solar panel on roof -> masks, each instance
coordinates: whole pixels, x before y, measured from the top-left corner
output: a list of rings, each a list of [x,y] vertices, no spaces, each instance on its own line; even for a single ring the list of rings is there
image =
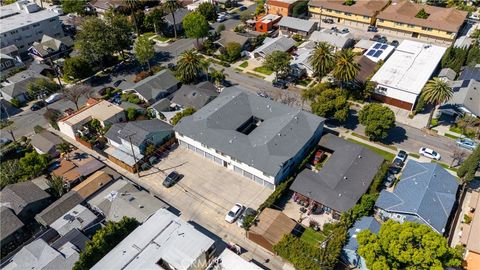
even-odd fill
[[[367,56],[373,56],[376,52],[376,50],[371,50],[367,52]]]
[[[389,45],[383,45],[382,44],[381,49],[385,50],[388,46]]]
[[[461,88],[462,87],[467,87],[469,85],[470,81],[471,80],[465,80],[463,81],[462,82]]]
[[[377,50],[373,56],[374,57],[379,57],[383,52],[383,50]]]
[[[379,49],[382,45],[381,43],[376,43],[374,46],[375,49]]]

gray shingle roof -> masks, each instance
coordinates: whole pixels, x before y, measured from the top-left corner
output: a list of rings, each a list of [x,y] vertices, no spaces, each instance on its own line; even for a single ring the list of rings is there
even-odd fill
[[[146,78],[137,83],[132,87],[136,92],[142,96],[148,101],[155,100],[161,92],[165,92],[180,83],[175,77],[170,70],[163,70],[158,73],[152,76]]]
[[[361,230],[368,230],[373,233],[378,233],[380,229],[380,224],[379,222],[375,220],[375,218],[369,216],[365,216],[355,222],[353,226],[348,230],[349,239],[348,244],[344,246],[343,250],[351,250],[356,251],[358,247],[358,243],[356,237]]]
[[[318,145],[333,152],[326,162],[321,170],[317,173],[309,169],[304,169],[297,177],[291,186],[290,189],[312,199],[337,211],[342,212],[346,211],[353,207],[364,193],[366,192],[379,168],[383,162],[383,158],[377,154],[366,148],[357,144],[350,142],[331,134],[324,134]]]
[[[436,163],[420,163],[409,159],[402,174],[401,179],[396,186],[393,192],[382,190],[375,206],[391,213],[400,213],[410,215],[409,220],[424,223],[429,225],[439,233],[443,233],[445,227],[456,199],[456,194],[458,187],[457,179]]]
[[[295,41],[291,38],[286,37],[282,36],[280,36],[276,38],[266,38],[264,41],[263,45],[254,50],[253,53],[263,53],[265,56],[275,51],[284,51],[284,52],[289,50],[295,45]]]
[[[226,47],[228,43],[232,43],[232,42],[240,44],[243,47],[248,40],[249,40],[249,37],[241,35],[232,31],[223,31],[222,30],[220,39],[217,41],[215,41],[223,47]]]
[[[439,72],[438,77],[445,77],[449,79],[450,80],[454,80],[457,74],[456,73],[453,69],[449,68],[444,68]]]
[[[34,77],[28,77],[18,82],[13,83],[5,86],[1,88],[0,89],[1,92],[6,94],[12,97],[15,97],[22,94],[26,94],[27,93],[28,85],[34,83],[39,78],[44,76],[38,75],[40,76]]]
[[[442,109],[446,109],[455,108],[458,106],[462,106],[469,110],[472,113],[480,117],[480,81],[472,80],[465,80],[463,81],[456,81],[452,82],[452,86],[453,93],[452,98],[439,108]]]
[[[353,40],[351,34],[344,35],[344,34],[340,35],[340,34],[333,33],[326,31],[327,32],[321,31],[314,31],[311,35],[309,39],[316,42],[326,42],[331,45],[335,47],[340,49],[348,47],[353,44]]]
[[[128,142],[130,137],[133,145],[139,146],[147,139],[150,134],[163,131],[174,131],[171,125],[163,121],[155,119],[148,120],[134,121],[126,123],[118,123],[113,125],[105,135],[107,138],[120,143],[120,137]]]
[[[63,37],[59,38],[54,38],[47,35],[43,35],[41,42],[35,42],[32,46],[32,47],[40,56],[44,57],[49,55],[50,54],[55,53],[60,50],[62,45],[64,45],[66,50],[71,47],[73,46],[73,40],[68,36]]]
[[[191,85],[184,85],[178,90],[173,94],[172,102],[177,104],[185,108],[188,107],[192,107],[198,110],[204,106],[218,95],[215,87],[212,83],[208,82],[204,82],[196,85],[195,86]]]
[[[27,205],[42,201],[50,197],[50,195],[46,192],[41,189],[31,181],[26,181],[19,183],[8,185],[2,190],[0,198],[2,205],[6,206],[10,208],[18,215]]]
[[[179,133],[220,151],[271,176],[276,176],[284,163],[296,155],[323,125],[324,118],[263,98],[237,87],[228,87],[218,97],[191,116],[183,118],[173,129]],[[260,124],[247,135],[237,130],[253,118],[261,120]]]
[[[2,241],[16,232],[24,226],[24,224],[20,220],[12,211],[12,210],[6,207],[2,206],[0,206],[0,235],[1,241]]]
[[[50,150],[63,142],[61,138],[52,133],[48,131],[44,131],[39,133],[32,136],[31,141],[32,146],[33,146],[38,149],[44,153],[48,153]]]
[[[36,215],[35,219],[41,224],[45,226],[49,225],[76,206],[78,204],[82,202],[83,198],[74,191],[70,191],[64,195],[45,209],[43,211]]]
[[[170,101],[168,98],[163,98],[151,105],[150,107],[158,112],[165,111],[169,111],[170,109],[171,102]]]
[[[82,251],[85,249],[86,243],[86,242],[90,240],[89,238],[85,236],[82,232],[77,229],[72,229],[72,230],[63,236],[56,240],[51,245],[51,247],[58,250],[60,248],[64,245],[69,242]]]
[[[312,29],[316,24],[316,22],[308,20],[305,20],[297,18],[285,16],[279,21],[278,26],[280,27],[284,27],[305,32],[310,32]]]
[[[181,9],[177,9],[174,13],[175,19],[176,24],[182,24],[182,22],[185,16],[190,12],[189,10],[184,8],[179,8]],[[163,18],[168,24],[173,25],[173,17],[171,13],[169,13],[169,14],[163,17]]]

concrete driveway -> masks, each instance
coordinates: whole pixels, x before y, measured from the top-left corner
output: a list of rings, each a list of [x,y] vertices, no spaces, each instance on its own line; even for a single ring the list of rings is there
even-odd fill
[[[189,150],[179,146],[163,157],[161,161],[150,170],[141,172],[138,182],[142,185],[147,186],[150,191],[157,194],[164,200],[168,202],[179,211],[183,219],[194,221],[203,225],[207,224],[207,229],[211,230],[224,239],[228,234],[233,234],[233,238],[245,236],[245,232],[235,224],[229,224],[224,221],[225,215],[235,203],[240,203],[255,210],[270,195],[272,191],[209,160]],[[177,184],[170,188],[165,188],[162,183],[166,175],[174,170],[184,176]],[[232,242],[237,241],[232,238]]]

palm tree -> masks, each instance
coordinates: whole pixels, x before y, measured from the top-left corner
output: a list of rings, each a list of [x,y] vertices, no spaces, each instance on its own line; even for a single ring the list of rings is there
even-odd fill
[[[343,50],[337,52],[335,56],[336,61],[335,66],[333,70],[333,76],[341,82],[341,86],[346,82],[354,80],[358,73],[360,69],[360,65],[356,62],[354,60],[355,55],[351,49]]]
[[[177,75],[181,81],[187,83],[194,82],[202,71],[204,69],[205,65],[201,57],[198,53],[193,50],[189,50],[182,53],[177,63]]]
[[[433,117],[434,111],[436,110],[436,106],[447,101],[452,97],[453,93],[452,89],[447,82],[437,77],[436,77],[431,80],[427,82],[421,94],[421,98],[426,102],[434,105],[430,113],[429,118],[427,124],[427,128],[431,129],[431,121]]]
[[[133,19],[137,36],[141,35],[140,34],[139,31],[138,24],[135,13],[137,9],[138,5],[138,0],[124,0],[126,5],[127,5],[128,9],[129,9]]]
[[[335,58],[331,51],[332,47],[328,43],[324,42],[319,42],[308,59],[314,71],[315,76],[320,80],[331,71],[335,63]]]
[[[213,69],[211,73],[210,74],[211,78],[214,82],[217,87],[219,87],[224,81],[226,77],[224,70],[225,69],[219,70]]]
[[[181,7],[181,4],[177,1],[179,0],[166,0],[165,4],[164,2],[164,7],[169,10],[172,16],[173,22],[174,36],[176,40],[177,37],[177,32],[176,25],[176,21],[174,12],[179,8]]]

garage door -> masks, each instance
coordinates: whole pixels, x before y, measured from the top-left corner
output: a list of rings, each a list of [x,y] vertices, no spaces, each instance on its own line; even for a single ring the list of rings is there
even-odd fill
[[[205,152],[205,157],[213,161],[214,160],[214,156],[210,154]]]
[[[196,148],[196,152],[202,156],[204,156],[204,151],[198,148]]]
[[[215,157],[214,156],[214,161],[219,164],[223,166],[223,160],[219,158]]]
[[[234,171],[242,175],[243,175],[243,170],[236,166],[234,166]]]

